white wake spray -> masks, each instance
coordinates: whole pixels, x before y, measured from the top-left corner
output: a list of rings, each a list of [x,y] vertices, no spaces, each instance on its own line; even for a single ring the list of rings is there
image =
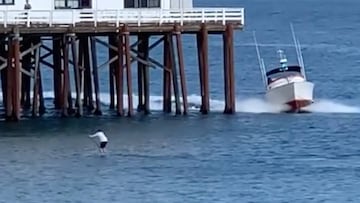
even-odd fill
[[[275,105],[268,103],[263,99],[255,98],[248,98],[244,99],[236,99],[236,112],[253,113],[280,113],[286,110],[288,107],[280,105]],[[317,100],[311,105],[303,109],[304,110],[309,112],[320,113],[360,113],[360,107],[348,105],[335,101],[323,99],[324,100]],[[197,111],[200,109],[201,101],[201,96],[192,94],[188,96],[189,111]],[[150,109],[153,110],[158,111],[162,110],[163,104],[163,96],[150,95]],[[219,112],[223,112],[225,103],[224,100],[210,99],[210,111]],[[105,105],[110,105],[110,93],[101,93],[100,95],[101,103]],[[44,92],[44,98],[49,99],[54,98],[54,92],[50,91],[48,92]],[[138,96],[133,94],[133,105],[135,109],[138,102]],[[124,108],[128,108],[127,101],[127,95],[124,95]],[[175,108],[175,100],[172,96],[172,107]],[[0,102],[2,102],[2,94],[0,91]],[[75,98],[76,94],[72,93],[73,98]]]

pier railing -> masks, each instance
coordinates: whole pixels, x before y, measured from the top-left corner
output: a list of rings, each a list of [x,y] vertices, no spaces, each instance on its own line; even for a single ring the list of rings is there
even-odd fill
[[[220,23],[224,25],[228,22],[234,22],[244,26],[244,8],[193,8],[191,9],[172,9],[168,10],[164,9],[132,9],[110,10],[89,10],[85,9],[79,10],[74,9],[70,10],[10,10],[0,11],[0,22],[5,28],[9,25],[23,25],[30,27],[36,24],[45,25],[50,27],[58,25],[69,25],[76,26],[77,23],[82,23],[84,22],[93,23],[95,27],[100,23],[115,23],[117,26],[123,23],[134,24],[138,26],[141,26],[145,24],[155,24],[160,25],[168,23],[179,23],[182,25],[196,23]]]

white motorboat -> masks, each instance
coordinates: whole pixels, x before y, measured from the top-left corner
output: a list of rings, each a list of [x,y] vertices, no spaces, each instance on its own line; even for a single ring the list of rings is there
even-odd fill
[[[298,58],[298,65],[288,65],[288,62],[283,50],[278,50],[280,58],[280,66],[276,68],[266,71],[264,63],[264,60],[260,57],[259,50],[256,40],[255,33],[254,34],[254,38],[256,46],[257,53],[263,80],[266,90],[265,98],[269,103],[277,105],[285,105],[289,108],[284,111],[293,112],[301,112],[303,108],[313,103],[313,97],[314,83],[307,81],[303,61],[300,45],[298,41],[295,36],[292,25],[291,24],[291,28]]]

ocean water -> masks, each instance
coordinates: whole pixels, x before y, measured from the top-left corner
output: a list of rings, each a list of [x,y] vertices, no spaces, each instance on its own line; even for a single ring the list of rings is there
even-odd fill
[[[246,7],[246,28],[235,33],[235,55],[237,111],[236,115],[222,115],[224,104],[222,70],[221,36],[211,36],[209,55],[210,72],[211,110],[210,115],[201,115],[196,108],[200,103],[197,63],[194,36],[183,36],[189,98],[192,108],[188,116],[164,115],[160,113],[162,103],[161,90],[161,70],[151,70],[151,104],[152,114],[148,116],[136,115],[133,119],[113,117],[108,108],[109,102],[107,70],[101,68],[101,98],[105,116],[87,116],[81,119],[72,118],[60,119],[48,113],[45,117],[13,123],[0,122],[0,202],[202,202],[360,202],[360,138],[358,133],[360,129],[360,73],[358,69],[360,62],[360,47],[358,10],[360,2],[353,0],[245,0],[241,1],[233,0],[214,1],[194,0],[196,6]],[[273,66],[277,64],[277,48],[285,49],[289,61],[297,62],[289,24],[293,23],[298,37],[302,45],[307,78],[315,84],[315,103],[308,108],[312,113],[300,114],[289,114],[279,113],[280,108],[269,105],[262,99],[264,92],[251,32],[255,30],[266,65]],[[98,128],[104,129],[110,140],[106,157],[100,156],[94,143],[86,136]],[[45,87],[45,95],[50,106],[53,95],[51,85]],[[44,83],[53,81],[49,70],[43,67]],[[156,58],[161,59],[162,49],[156,49],[150,53]],[[99,61],[105,62],[106,52],[99,50]],[[138,103],[135,95],[134,104]]]

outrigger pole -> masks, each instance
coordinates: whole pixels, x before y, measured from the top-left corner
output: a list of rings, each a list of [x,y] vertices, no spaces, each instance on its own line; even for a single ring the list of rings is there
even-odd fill
[[[300,65],[302,69],[302,73],[306,81],[306,76],[304,63],[302,54],[301,50],[301,46],[299,40],[296,38],[295,33],[293,26],[293,25],[294,24],[290,23],[291,32],[292,32],[293,39],[295,46],[296,51],[299,65]]]
[[[263,58],[261,58],[259,49],[256,37],[255,31],[253,31],[253,35],[255,46],[256,47],[257,55],[259,66],[262,76],[262,78],[265,88],[267,88],[266,72],[265,67],[265,66]]]

